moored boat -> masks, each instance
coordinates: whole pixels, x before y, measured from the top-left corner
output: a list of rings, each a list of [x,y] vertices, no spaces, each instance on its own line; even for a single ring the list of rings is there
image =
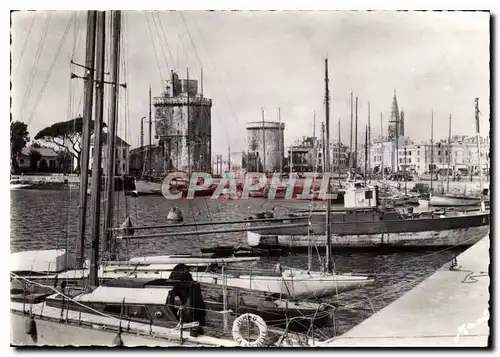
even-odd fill
[[[331,229],[332,235],[331,246],[337,248],[392,248],[468,246],[472,245],[489,233],[490,227],[489,211],[471,212],[438,213],[436,212],[402,213],[394,209],[383,208],[375,206],[363,207],[366,203],[359,199],[359,207],[350,208],[351,204],[341,210],[331,210]],[[310,213],[304,212],[283,217],[283,224],[288,223],[291,218],[308,217],[311,224],[307,227],[294,227],[280,228],[277,222],[272,223],[273,227],[268,230],[250,231],[247,234],[248,245],[254,247],[268,248],[288,247],[294,249],[304,249],[311,244],[324,247],[326,243],[326,232],[325,225],[326,215],[324,210]],[[368,196],[368,189],[346,190],[346,203],[358,202],[359,194],[363,195],[364,190]],[[379,201],[375,196],[372,201]],[[373,191],[370,195],[378,193]],[[254,223],[247,224],[252,227]]]
[[[438,207],[448,207],[469,206],[477,206],[481,204],[481,198],[472,196],[461,195],[449,193],[443,194],[432,194],[429,201],[430,205]]]
[[[288,343],[299,346],[301,342],[289,337],[284,342],[286,331],[269,328],[260,316],[248,313],[237,317],[228,315],[228,311],[210,310],[202,295],[199,283],[178,275],[170,279],[116,279],[95,288],[85,289],[75,289],[45,286],[46,290],[35,293],[26,293],[27,289],[11,288],[11,344],[25,346],[56,345],[91,346],[197,346],[201,347],[278,346]],[[243,337],[240,332],[243,321],[251,324],[255,323],[260,330],[256,333],[250,330]],[[232,332],[228,327],[230,319],[233,325]]]

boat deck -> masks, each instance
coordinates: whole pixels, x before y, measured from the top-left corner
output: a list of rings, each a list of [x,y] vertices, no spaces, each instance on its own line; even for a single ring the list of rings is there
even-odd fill
[[[385,308],[375,314],[343,335],[325,342],[322,346],[329,347],[345,347],[349,346],[364,347],[395,347],[399,346],[410,347],[424,346],[455,347],[484,347],[488,346],[489,330],[489,273],[489,235],[458,256],[458,270],[450,270],[451,263],[447,264],[419,285]]]

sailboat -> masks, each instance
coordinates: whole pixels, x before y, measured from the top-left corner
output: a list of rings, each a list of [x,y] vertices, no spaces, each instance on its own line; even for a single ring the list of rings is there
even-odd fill
[[[281,223],[283,227],[279,228],[280,222],[274,221],[273,228],[268,230],[262,229],[257,232],[252,232],[251,228],[255,224],[250,224],[250,229],[247,235],[247,241],[250,246],[266,249],[277,248],[287,248],[296,251],[308,249],[312,243],[318,247],[342,249],[385,249],[432,248],[456,246],[471,246],[488,234],[490,230],[490,213],[483,208],[478,212],[417,212],[410,211],[405,213],[379,206],[378,187],[364,187],[355,184],[353,188],[346,191],[344,199],[346,203],[344,209],[335,211],[332,216],[328,205],[325,209],[314,213],[309,217],[311,224],[307,227],[285,227],[291,217],[284,217]],[[309,213],[293,213],[288,215],[296,218],[308,217]],[[331,231],[333,238],[328,236],[330,219],[332,220]],[[433,117],[432,115],[431,134],[431,146],[433,138]],[[309,238],[312,230],[315,234],[314,239]],[[431,163],[433,156],[431,150]]]
[[[294,286],[294,294],[303,296],[310,295],[318,297],[332,295],[345,291],[355,289],[366,286],[372,285],[375,281],[373,276],[350,274],[338,274],[333,271],[331,253],[331,231],[332,227],[331,220],[331,200],[326,199],[326,219],[323,223],[326,233],[327,245],[326,264],[325,271],[317,272],[311,271],[311,260],[313,241],[310,228],[312,212],[306,213],[309,217],[309,225],[297,228],[306,231],[305,240],[309,255],[309,265],[307,270],[291,269],[284,271],[282,276],[283,282],[293,282]],[[330,143],[329,102],[328,59],[325,59],[325,92],[326,116],[324,134],[324,172],[330,173],[330,156],[329,143]],[[262,237],[262,235],[257,232],[248,231],[247,234],[248,244],[251,246],[259,245]],[[277,233],[270,230],[269,236],[276,237]],[[251,229],[255,224],[249,223]],[[346,187],[346,192],[350,189]]]
[[[483,191],[482,179],[481,148],[479,126],[479,113],[478,100],[477,97],[475,101],[476,123],[476,136],[478,152],[478,157],[480,180],[480,191],[478,196],[462,195],[449,192],[449,171],[451,152],[451,114],[449,120],[449,136],[448,140],[449,150],[448,160],[447,191],[446,193],[436,193],[431,195],[429,203],[433,206],[440,207],[452,207],[475,206],[485,205],[485,201],[489,201],[489,197],[487,190]]]
[[[195,266],[213,263],[214,259],[207,261],[191,260],[189,256],[178,257],[158,257],[156,262],[147,261],[145,270],[140,268],[140,262],[114,262],[119,268],[110,272],[99,262],[100,190],[92,190],[92,254],[90,258],[88,273],[83,260],[83,243],[82,250],[80,276],[73,279],[70,275],[76,271],[67,271],[67,258],[65,250],[22,252],[23,257],[33,253],[33,261],[39,261],[41,266],[31,265],[28,269],[18,268],[10,274],[13,282],[11,289],[11,341],[17,345],[77,345],[176,346],[301,346],[310,344],[307,340],[296,338],[285,330],[274,330],[268,327],[263,319],[256,314],[246,313],[234,319],[232,329],[228,328],[227,296],[223,302],[224,311],[215,311],[222,321],[225,330],[211,337],[207,331],[206,304],[200,292],[200,283],[193,280],[188,264]],[[87,46],[84,120],[90,124],[94,83],[96,88],[96,111],[94,163],[100,166],[101,153],[99,137],[102,129],[104,83],[105,12],[89,11],[87,25]],[[118,54],[121,18],[121,11],[112,11],[112,37],[111,76],[114,89],[110,103],[110,136],[114,137],[118,83]],[[90,138],[84,126],[83,144],[84,142],[80,195],[83,208],[79,223],[79,236],[84,237],[87,176],[89,143]],[[113,192],[113,180],[107,180],[105,214],[106,250],[112,256],[110,236],[112,201],[109,197]],[[254,324],[259,330],[257,334],[250,331],[243,336],[241,329],[246,324]],[[101,170],[95,170],[92,178],[93,184],[99,184]],[[108,177],[112,177],[113,164],[111,159],[108,168]],[[113,158],[113,144],[111,144],[109,157]],[[69,288],[68,282],[76,283],[77,287]],[[223,281],[228,279],[223,268],[222,277]],[[227,282],[222,282],[223,291],[227,289]],[[97,60],[94,74],[94,56]],[[159,271],[165,272],[160,278]],[[46,272],[54,272],[51,277]],[[224,264],[231,260],[223,259]],[[85,285],[82,290],[79,282]],[[124,230],[131,231],[127,225]],[[108,281],[101,285],[103,279]]]

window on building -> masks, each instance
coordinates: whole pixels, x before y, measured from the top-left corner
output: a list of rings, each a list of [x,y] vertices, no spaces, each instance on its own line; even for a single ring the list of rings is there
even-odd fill
[[[411,164],[411,158],[408,158],[408,163]]]
[[[418,155],[420,155],[420,151],[418,149],[417,154]]]
[[[411,156],[412,155],[410,150],[409,152],[408,150],[408,156]]]
[[[417,158],[417,163],[421,162],[420,161],[420,158]]]
[[[441,156],[441,151],[438,151],[438,156]]]
[[[125,174],[126,172],[126,166],[125,161],[122,165],[122,174]]]
[[[23,165],[25,160],[24,159],[20,159],[20,164]]]
[[[54,160],[49,160],[49,168],[51,169],[55,169],[56,167],[56,161]]]

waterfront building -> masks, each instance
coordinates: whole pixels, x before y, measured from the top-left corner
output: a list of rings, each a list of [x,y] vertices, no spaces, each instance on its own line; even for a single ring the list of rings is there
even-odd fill
[[[172,71],[171,76],[162,95],[152,99],[155,110],[155,139],[158,139],[158,146],[162,148],[163,161],[161,165],[161,171],[170,171],[174,170],[191,171],[195,170],[209,172],[212,164],[211,153],[211,114],[212,100],[203,96],[203,84],[201,84],[201,92],[198,92],[198,80],[179,79],[178,75]]]
[[[129,144],[119,137],[117,135],[116,139],[115,160],[115,175],[129,175],[129,158],[130,144]],[[101,147],[102,152],[101,157],[101,169],[108,167],[108,139],[109,137],[107,133],[102,133],[101,139],[102,141]],[[92,135],[90,146],[90,155],[89,168],[93,169],[94,142],[94,137]]]
[[[287,149],[288,154],[286,166],[286,171],[299,172],[321,172],[323,167],[323,162],[322,143],[315,137],[303,137],[301,141],[298,140]]]
[[[285,124],[280,122],[268,121],[262,121],[248,122],[246,126],[248,150],[247,154],[249,171],[262,172],[277,172],[284,167],[284,134]]]

